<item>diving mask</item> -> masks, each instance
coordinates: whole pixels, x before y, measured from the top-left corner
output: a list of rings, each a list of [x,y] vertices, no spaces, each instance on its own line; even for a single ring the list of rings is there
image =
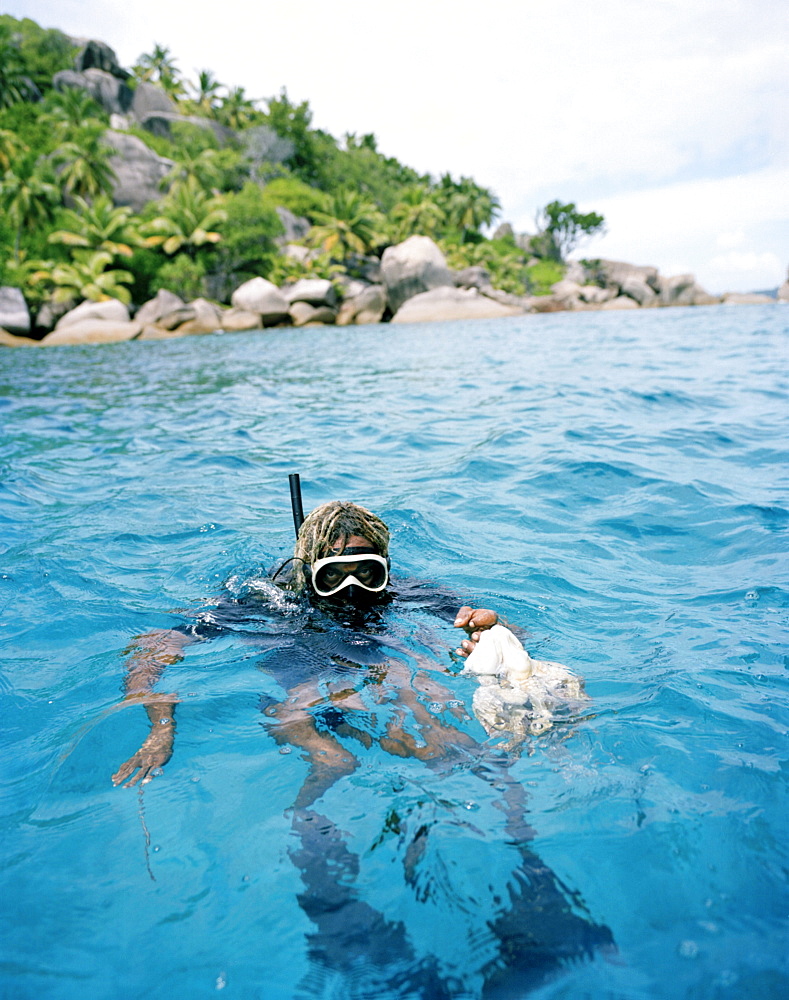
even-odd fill
[[[386,587],[389,579],[388,560],[380,555],[349,547],[342,555],[333,555],[316,560],[311,566],[311,585],[316,594],[322,597],[330,597],[355,584],[370,593],[381,593]]]

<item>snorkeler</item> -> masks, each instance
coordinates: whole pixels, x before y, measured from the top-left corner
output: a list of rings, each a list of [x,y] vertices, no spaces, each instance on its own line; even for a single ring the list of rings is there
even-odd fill
[[[425,612],[468,633],[455,652],[467,659],[499,617],[493,610],[460,607],[456,598],[414,581],[390,579],[389,530],[379,517],[357,504],[334,501],[317,507],[298,527],[294,555],[268,580],[253,581],[246,590],[200,613],[193,624],[140,636],[128,663],[125,698],[143,703],[152,727],[142,747],[113,774],[113,783],[146,784],[172,757],[177,696],[152,692],[165,668],[180,659],[187,644],[230,633],[260,648],[260,665],[285,693],[260,700],[267,732],[279,747],[300,749],[309,769],[290,810],[293,843],[288,852],[304,886],[297,902],[316,930],[308,935],[310,972],[301,987],[305,995],[323,995],[326,976],[343,975],[356,982],[362,968],[387,992],[436,1000],[457,995],[460,982],[468,978],[483,999],[522,996],[571,961],[588,958],[613,946],[610,931],[585,914],[576,894],[570,894],[529,846],[535,835],[526,820],[526,790],[508,773],[509,760],[490,752],[459,725],[468,715],[442,676],[450,673],[395,633],[391,611],[423,623]],[[474,853],[494,850],[449,791],[431,795],[429,779],[411,778],[417,791],[384,805],[386,816],[375,844],[391,843],[407,892],[393,913],[366,900],[358,878],[363,859],[347,846],[348,838],[318,804],[330,788],[357,772],[364,760],[374,769],[376,747],[392,758],[420,761],[444,788],[457,781],[482,782],[483,796],[492,796],[511,861],[503,888],[496,890],[492,873],[472,888],[455,851],[466,842]],[[467,946],[454,956],[425,949],[425,933],[409,931],[406,914],[415,906],[417,914],[440,901]],[[435,863],[444,874],[436,885],[430,872]],[[380,804],[388,786],[384,777],[381,791],[372,793]],[[483,898],[490,914],[480,917]]]
[[[357,504],[334,501],[316,508],[299,528],[293,556],[275,572],[273,579],[284,590],[295,595],[333,620],[350,613],[357,619],[380,620],[381,611],[398,598],[390,581],[389,530],[379,517]],[[241,599],[223,599],[215,610],[201,614],[196,625],[182,629],[155,630],[138,637],[131,649],[124,681],[125,701],[143,703],[152,726],[149,735],[137,751],[112,776],[113,784],[148,782],[171,758],[174,746],[176,701],[171,695],[154,693],[153,689],[166,667],[179,661],[185,647],[241,622],[245,616],[271,610],[267,593],[252,592]],[[497,612],[463,606],[455,614],[454,625],[468,633],[454,653],[467,658],[480,640],[481,632],[498,622]],[[327,740],[312,732],[310,713],[291,709],[286,719],[292,730],[297,716],[311,732],[311,745],[326,748]],[[446,614],[449,602],[443,595],[418,593],[419,600]],[[340,752],[334,747],[330,760]],[[354,707],[346,700],[345,708]]]

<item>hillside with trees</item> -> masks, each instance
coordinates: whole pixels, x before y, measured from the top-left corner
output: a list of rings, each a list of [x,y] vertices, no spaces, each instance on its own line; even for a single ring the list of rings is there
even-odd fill
[[[542,211],[542,230],[534,237],[516,237],[506,224],[491,239],[485,235],[501,212],[496,195],[470,178],[421,174],[379,150],[375,136],[348,133],[339,139],[314,126],[308,102],[293,103],[285,90],[263,103],[249,98],[242,87],[223,84],[207,68],[190,81],[179,71],[177,59],[165,46],[141,55],[132,70],[116,70],[126,94],[151,86],[166,96],[176,113],[153,129],[111,114],[84,89],[64,82],[79,55],[79,47],[63,33],[3,14],[0,27],[0,285],[19,287],[33,312],[44,303],[69,304],[110,297],[138,305],[165,287],[187,300],[202,296],[223,303],[242,282],[259,275],[281,285],[305,277],[363,279],[373,271],[384,250],[414,234],[428,236],[440,246],[451,268],[483,267],[497,289],[517,295],[545,293],[563,275],[563,260],[583,236],[602,228],[602,216],[578,214],[574,205],[551,204]],[[152,198],[138,208],[119,202],[112,136],[120,132],[134,137],[169,166]]]

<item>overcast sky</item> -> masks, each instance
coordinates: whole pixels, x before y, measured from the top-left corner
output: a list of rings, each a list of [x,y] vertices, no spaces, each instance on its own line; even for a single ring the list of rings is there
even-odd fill
[[[585,245],[579,253],[657,266],[665,275],[691,271],[710,292],[772,288],[785,279],[789,261],[789,2],[785,0],[498,0],[401,0],[396,4],[374,4],[366,0],[281,0],[275,3],[128,0],[5,0],[0,10],[73,35],[106,41],[126,67],[158,43],[169,48],[187,79],[208,68],[225,84],[243,86],[251,97],[266,98],[286,87],[291,100],[309,100],[315,125],[339,137],[348,132],[377,134],[379,149],[424,172],[470,176],[499,195],[503,216],[519,232],[533,232],[536,208],[556,198],[605,215],[608,234]]]

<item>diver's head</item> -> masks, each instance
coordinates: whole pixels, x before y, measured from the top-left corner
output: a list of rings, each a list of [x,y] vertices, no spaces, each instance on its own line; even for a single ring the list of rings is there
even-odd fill
[[[349,502],[332,501],[313,510],[301,525],[294,552],[294,588],[323,601],[369,606],[384,599],[388,580],[389,561],[388,557],[389,531],[384,522],[374,514],[360,506]]]

